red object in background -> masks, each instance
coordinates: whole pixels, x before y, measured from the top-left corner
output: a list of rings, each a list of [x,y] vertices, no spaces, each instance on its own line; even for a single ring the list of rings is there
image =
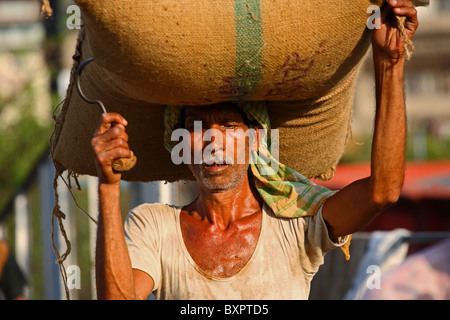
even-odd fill
[[[403,228],[413,231],[450,231],[450,161],[437,161],[435,162],[410,162],[406,164],[404,187],[398,203],[379,215],[366,227],[364,231],[382,230],[387,231],[399,228]],[[336,174],[332,180],[325,182],[315,182],[333,190],[338,190],[358,179],[364,178],[370,176],[370,164],[342,164],[337,167]]]
[[[436,162],[411,162],[406,164],[405,178],[404,185],[400,199],[397,203],[380,214],[362,231],[368,232],[375,231],[388,231],[400,228],[406,229],[412,232],[446,232],[450,231],[450,161],[440,161]],[[370,176],[370,164],[343,164],[338,166],[335,177],[331,180],[326,182],[315,182],[328,188],[334,190],[339,190],[356,180]],[[409,249],[409,253],[415,253],[433,244],[433,242],[410,243]]]

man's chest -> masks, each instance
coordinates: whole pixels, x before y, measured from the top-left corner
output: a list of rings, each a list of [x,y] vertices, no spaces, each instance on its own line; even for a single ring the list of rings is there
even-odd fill
[[[182,229],[184,243],[189,254],[200,269],[207,274],[212,276],[225,278],[230,277],[239,272],[248,262],[252,256],[257,245],[261,229],[261,217],[243,226],[241,225],[231,226],[226,230],[219,230],[213,227],[209,227],[206,225],[197,224],[191,225]]]
[[[194,235],[184,232],[168,232],[162,240],[163,245],[161,249],[162,275],[160,298],[173,299],[305,299],[309,291],[308,281],[303,269],[298,245],[284,239],[289,235],[288,230],[280,230],[270,224],[267,216],[261,222],[261,227],[255,241],[250,241],[256,236],[243,232],[230,236],[233,240],[228,239],[225,235],[198,232]]]

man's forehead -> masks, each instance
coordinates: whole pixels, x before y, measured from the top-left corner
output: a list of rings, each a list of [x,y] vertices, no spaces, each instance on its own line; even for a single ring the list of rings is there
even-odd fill
[[[221,103],[217,104],[204,106],[185,106],[185,117],[187,118],[202,119],[211,117],[236,119],[243,120],[243,116],[242,112],[239,108],[234,105],[230,103]]]

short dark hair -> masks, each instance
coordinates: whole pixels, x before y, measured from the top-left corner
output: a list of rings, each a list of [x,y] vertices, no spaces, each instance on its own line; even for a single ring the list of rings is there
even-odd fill
[[[236,106],[236,107],[240,112],[242,116],[244,124],[249,128],[254,128],[252,129],[261,128],[261,126],[258,122],[254,120],[250,120],[247,115],[243,110]],[[186,114],[185,107],[182,107],[181,110],[179,120],[176,126],[175,125],[175,129],[184,128],[185,128],[185,122]]]

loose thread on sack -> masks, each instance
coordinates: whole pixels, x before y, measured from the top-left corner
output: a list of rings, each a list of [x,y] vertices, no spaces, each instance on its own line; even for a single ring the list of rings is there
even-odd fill
[[[59,196],[57,190],[58,184],[57,180],[60,174],[56,173],[53,180],[53,185],[55,201],[55,204],[52,211],[52,219],[51,223],[52,227],[51,237],[52,241],[53,249],[57,258],[56,263],[59,264],[60,272],[65,290],[67,300],[70,300],[70,295],[67,282],[67,275],[66,270],[63,263],[71,251],[71,244],[66,232],[63,222],[66,216],[61,210],[59,204]],[[56,217],[57,218],[60,231],[63,236],[66,246],[66,251],[61,255],[56,245],[55,240],[55,230],[54,223]]]
[[[71,197],[78,209],[80,209],[93,223],[98,224],[97,220],[92,217],[86,210],[81,207],[72,191],[71,183],[70,182],[73,178],[75,182],[78,190],[82,190],[80,184],[78,180],[78,174],[69,170],[68,169],[67,178],[68,176],[68,181],[61,176],[60,177],[62,181],[63,181],[70,193]]]
[[[72,191],[71,183],[70,182],[72,177],[75,181],[75,182],[79,191],[81,188],[76,174],[68,171],[68,182],[63,178],[62,174],[64,170],[60,165],[53,160],[53,164],[55,168],[55,174],[53,182],[54,196],[55,201],[52,212],[52,229],[51,236],[53,249],[57,258],[56,262],[59,266],[60,272],[64,286],[67,300],[70,300],[70,294],[67,282],[67,274],[64,263],[71,251],[71,244],[66,232],[63,221],[67,217],[62,211],[59,205],[58,182],[58,177],[62,180],[66,186],[76,206],[83,212],[95,223],[97,223],[79,204]],[[65,252],[61,255],[55,243],[55,233],[54,222],[57,218],[60,231],[64,239],[67,248]],[[58,134],[55,129],[50,138],[50,144],[52,147],[50,148],[51,158],[54,159],[54,153],[53,142],[58,138]],[[59,108],[62,102],[54,109],[53,118],[56,121],[55,113]]]
[[[328,181],[332,179],[335,175],[336,171],[336,168],[335,167],[331,167],[327,172],[321,173],[321,174],[314,177],[314,179],[322,181]]]
[[[64,266],[64,262],[70,253],[71,249],[71,245],[64,227],[63,219],[65,219],[65,215],[61,210],[59,205],[58,184],[58,178],[61,178],[68,190],[77,207],[83,212],[95,223],[97,223],[78,203],[72,191],[70,180],[73,178],[79,190],[81,189],[76,174],[69,171],[68,177],[69,183],[64,179],[62,175],[65,170],[55,159],[56,146],[59,139],[64,121],[67,111],[67,104],[70,99],[73,81],[71,76],[71,84],[70,84],[66,94],[66,98],[57,105],[53,112],[52,117],[55,123],[55,127],[50,137],[50,156],[53,162],[55,169],[55,173],[53,185],[55,201],[52,212],[52,231],[51,236],[53,248],[57,259],[56,262],[59,266],[60,272],[64,286],[67,300],[70,300],[70,293],[68,287],[66,270]],[[60,231],[66,243],[67,248],[64,254],[61,255],[56,245],[55,240],[54,223],[55,217],[58,221]],[[80,37],[77,41],[75,52],[73,56],[74,64],[73,68],[76,68],[81,54],[81,40]],[[48,17],[52,12],[48,0],[43,0],[41,12],[46,13]],[[81,39],[84,35],[84,30],[80,31]],[[57,116],[58,109],[60,111]],[[62,109],[60,110],[61,105]]]
[[[85,214],[97,225],[97,221],[93,218],[80,206],[73,193],[70,186],[70,182],[71,178],[73,178],[79,190],[81,190],[81,188],[76,174],[69,172],[68,177],[69,182],[66,181],[58,170],[56,170],[53,182],[54,195],[55,201],[54,206],[52,212],[52,229],[51,236],[53,249],[55,253],[56,257],[56,262],[59,266],[61,275],[63,282],[66,294],[66,299],[70,301],[70,295],[69,290],[67,284],[67,275],[66,270],[63,263],[67,258],[71,251],[71,243],[68,237],[63,221],[67,217],[62,211],[59,205],[58,182],[58,178],[61,178],[65,185],[67,187],[72,198],[77,207]],[[55,228],[54,224],[55,218],[57,219],[59,228],[65,242],[66,246],[66,250],[62,255],[56,245],[55,238]],[[56,169],[56,164],[54,164]]]
[[[61,174],[63,170],[54,160],[54,147],[53,149],[55,138],[59,137],[55,129],[50,136],[50,156],[53,161],[53,164],[55,168],[55,173],[53,181],[54,203],[52,211],[51,220],[52,229],[51,236],[53,250],[57,258],[56,262],[59,266],[60,272],[64,286],[65,291],[67,300],[70,300],[70,295],[67,283],[67,274],[63,263],[70,253],[71,251],[71,245],[64,227],[63,220],[66,216],[62,211],[59,205],[59,195],[57,190],[58,186],[58,178]],[[65,254],[61,255],[56,245],[55,240],[55,231],[54,224],[55,218],[58,220],[58,224],[62,235],[66,244],[66,249]],[[57,105],[53,112],[52,117],[57,124],[56,117],[56,109],[57,111],[63,102]]]
[[[406,60],[410,59],[415,49],[413,42],[409,39],[405,26],[406,20],[406,16],[396,16],[398,28],[402,35],[403,39],[405,52],[405,56]]]
[[[56,257],[56,263],[59,265],[60,271],[66,294],[66,299],[70,301],[70,295],[67,283],[67,275],[66,270],[63,263],[67,258],[71,251],[71,243],[68,237],[63,221],[67,217],[62,211],[59,204],[58,183],[58,178],[61,178],[68,190],[74,202],[79,209],[85,214],[97,225],[97,221],[86,212],[79,204],[74,195],[70,186],[70,182],[71,178],[73,178],[79,190],[81,190],[81,188],[76,174],[69,172],[68,177],[69,182],[64,179],[59,171],[60,170],[56,170],[53,182],[54,195],[55,201],[54,206],[52,212],[52,229],[51,236],[53,249],[55,253]],[[55,227],[54,223],[56,217],[58,223],[59,229],[62,235],[66,245],[66,250],[62,255],[56,245],[55,238]],[[58,166],[54,163],[55,168]]]

